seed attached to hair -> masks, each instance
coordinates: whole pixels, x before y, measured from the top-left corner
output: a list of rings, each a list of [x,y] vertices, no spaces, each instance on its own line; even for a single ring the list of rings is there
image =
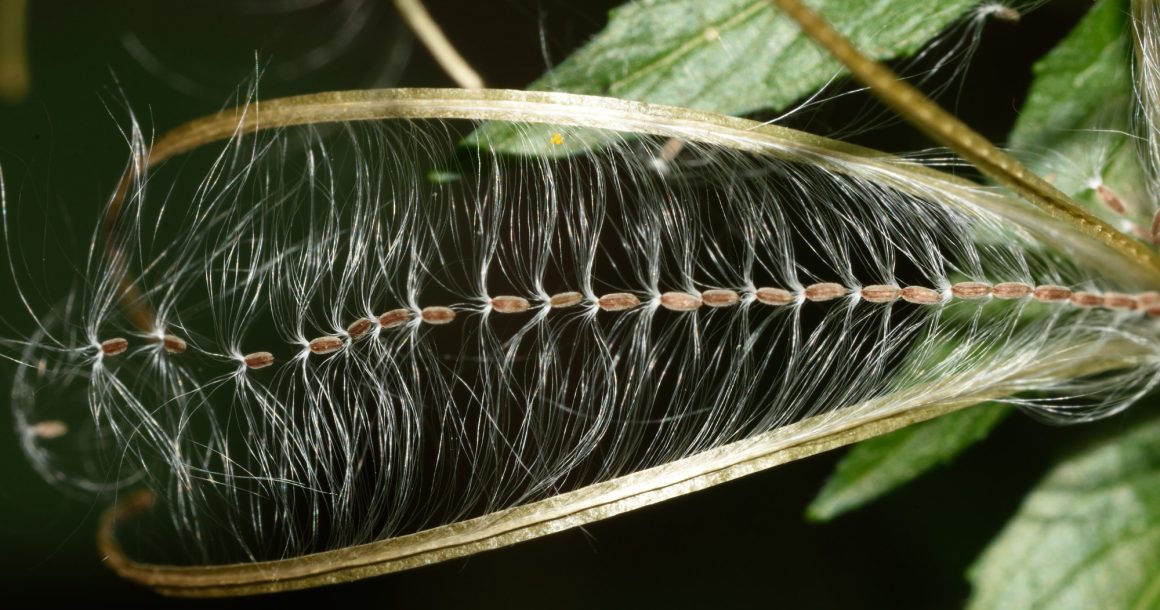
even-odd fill
[[[169,353],[176,354],[184,353],[187,349],[187,342],[181,338],[171,334],[167,334],[163,336],[162,341],[163,348]]]
[[[348,336],[353,340],[357,340],[365,336],[372,331],[378,322],[369,318],[360,318],[349,325],[346,330]]]
[[[702,304],[701,297],[698,295],[681,292],[666,292],[660,296],[660,304],[667,309],[674,311],[692,311],[700,308]]]
[[[516,296],[497,296],[492,298],[490,302],[491,306],[496,312],[508,314],[522,313],[530,310],[530,304],[528,300],[522,297]]]
[[[309,342],[308,347],[311,353],[320,355],[332,353],[338,351],[344,346],[344,342],[340,337],[334,336],[323,336],[314,339]]]
[[[823,302],[839,298],[844,296],[848,293],[848,289],[840,284],[834,283],[816,283],[805,288],[804,293],[807,300],[814,302]]]
[[[430,306],[421,310],[420,315],[422,320],[427,323],[433,325],[445,325],[453,321],[456,315],[455,311],[448,307],[440,306]]]
[[[1026,298],[1032,294],[1034,290],[1033,287],[1027,284],[1018,282],[1005,282],[995,285],[992,289],[992,296],[998,299],[1009,300]]]
[[[1017,9],[999,4],[987,5],[990,10],[990,14],[994,16],[997,19],[1011,23],[1017,23],[1021,20],[1021,15]]]
[[[1103,295],[1104,305],[1109,308],[1117,310],[1124,310],[1128,311],[1137,309],[1138,303],[1136,298],[1127,294],[1112,292],[1108,292]]]
[[[918,286],[909,286],[902,289],[900,295],[903,300],[911,303],[923,305],[932,305],[939,304],[942,300],[942,296],[938,291],[931,288]]]
[[[394,309],[380,315],[378,319],[380,326],[386,329],[394,328],[402,325],[408,322],[411,318],[411,314],[410,310],[404,309]]]
[[[106,356],[115,356],[124,353],[128,347],[128,341],[120,337],[105,340],[100,345],[101,352]]]
[[[1073,292],[1070,300],[1073,305],[1083,308],[1089,308],[1104,306],[1104,299],[1102,295],[1091,292],[1081,292]]]
[[[715,308],[728,307],[738,304],[740,300],[740,295],[736,292],[732,290],[722,289],[711,289],[701,292],[701,299],[704,305]]]
[[[1154,244],[1160,244],[1160,210],[1157,210],[1153,218],[1150,229],[1152,242]]]
[[[953,296],[960,299],[973,300],[984,298],[990,295],[992,288],[990,284],[979,282],[960,282],[951,286],[951,291]]]
[[[886,303],[893,302],[900,298],[901,292],[901,288],[896,285],[869,285],[861,288],[860,293],[862,299],[868,302],[875,303]]]
[[[1148,307],[1145,311],[1148,316],[1153,318],[1160,317],[1160,305],[1155,305]]]
[[[272,365],[275,360],[274,356],[270,352],[260,351],[245,355],[242,360],[246,366],[251,369],[261,369]]]
[[[768,287],[764,288],[760,288],[755,291],[755,296],[758,301],[770,305],[778,306],[793,303],[796,299],[794,293],[783,289],[777,288]]]
[[[553,295],[549,298],[549,307],[554,309],[561,308],[566,308],[574,306],[582,302],[584,297],[580,292],[564,292]]]
[[[1035,288],[1033,294],[1035,299],[1044,302],[1060,302],[1070,300],[1072,292],[1069,288],[1057,285],[1040,285]]]
[[[1123,215],[1125,212],[1125,208],[1123,204],[1116,194],[1103,184],[1096,186],[1096,192],[1100,200],[1112,211],[1117,214]]]
[[[68,430],[67,426],[64,422],[57,420],[45,420],[32,425],[29,430],[32,435],[40,439],[47,440],[58,438],[67,434]]]
[[[621,311],[635,307],[640,304],[639,298],[632,294],[626,293],[610,293],[600,297],[598,301],[598,306],[605,311]]]
[[[1140,308],[1145,309],[1160,304],[1160,292],[1150,291],[1137,294],[1136,298]]]

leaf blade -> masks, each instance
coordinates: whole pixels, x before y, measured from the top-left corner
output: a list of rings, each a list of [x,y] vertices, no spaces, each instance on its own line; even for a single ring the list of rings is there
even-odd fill
[[[964,450],[983,438],[1008,415],[1009,409],[998,403],[986,403],[859,443],[844,457],[827,483],[807,508],[806,515],[812,521],[827,521],[871,502],[917,478],[931,469],[951,461]]]
[[[1019,511],[968,572],[975,589],[969,607],[978,609],[1011,608],[1155,607],[1160,588],[1160,420],[1154,420],[1122,436],[1105,441],[1060,463],[1027,497]]]
[[[841,72],[840,65],[800,32],[799,28],[765,0],[738,0],[708,3],[697,0],[666,0],[628,3],[613,13],[608,27],[592,41],[529,87],[535,90],[564,90],[697,108],[729,114],[742,114],[765,108],[781,109],[825,84],[832,76]],[[943,0],[936,2],[902,2],[882,0],[825,0],[813,4],[829,21],[877,60],[912,54],[975,4],[965,0]],[[754,62],[751,55],[743,53],[753,45],[775,51],[768,61]],[[758,73],[772,65],[765,74]]]
[[[766,0],[732,0],[709,2],[698,0],[635,0],[611,12],[608,27],[583,47],[529,86],[530,90],[557,91],[607,96],[742,116],[763,109],[781,110],[845,73],[840,64],[800,31],[799,27]],[[811,4],[873,59],[889,59],[912,55],[977,4],[971,0],[820,0]],[[468,140],[474,144],[485,141],[492,149],[517,154],[545,154],[544,138],[504,130],[502,126],[488,126]],[[569,154],[579,149],[567,145],[546,151],[556,154]]]

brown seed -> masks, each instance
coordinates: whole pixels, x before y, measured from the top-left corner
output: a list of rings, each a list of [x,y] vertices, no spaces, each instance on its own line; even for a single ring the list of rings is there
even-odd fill
[[[992,296],[998,299],[1008,300],[1025,298],[1031,295],[1034,291],[1033,287],[1027,284],[1018,282],[1003,282],[995,285],[992,289]]]
[[[662,147],[659,156],[660,159],[664,161],[673,161],[680,153],[686,144],[683,140],[676,138],[669,138]]]
[[[68,431],[67,425],[63,422],[58,420],[45,420],[32,425],[29,430],[30,433],[40,439],[49,440],[64,436]]]
[[[171,334],[167,334],[163,336],[162,341],[163,348],[169,353],[177,354],[184,353],[187,348],[187,342],[181,338]]]
[[[353,340],[357,340],[365,336],[372,331],[379,322],[373,319],[367,318],[360,318],[351,323],[346,330],[348,336]]]
[[[815,302],[823,302],[839,298],[848,294],[848,289],[840,284],[834,283],[817,283],[806,287],[804,293],[807,300]]]
[[[261,369],[272,365],[276,359],[274,357],[270,352],[260,351],[245,355],[243,358],[244,364],[251,369]]]
[[[420,315],[421,319],[425,322],[432,325],[446,325],[453,321],[456,315],[455,311],[448,307],[440,306],[430,306],[421,310]]]
[[[1073,292],[1067,287],[1056,285],[1040,285],[1035,288],[1033,294],[1035,299],[1044,302],[1060,302],[1069,300]]]
[[[1154,305],[1160,304],[1160,292],[1150,291],[1137,294],[1136,297],[1138,303],[1142,309],[1146,309]]]
[[[379,325],[386,329],[398,327],[408,322],[411,318],[411,312],[406,309],[394,309],[380,315],[378,319]]]
[[[1158,209],[1154,215],[1151,225],[1151,236],[1153,244],[1160,244],[1160,209]]]
[[[756,300],[765,304],[776,306],[785,305],[792,303],[796,300],[794,293],[783,289],[767,287],[756,289],[755,294]]]
[[[938,291],[931,288],[918,286],[909,286],[902,289],[900,295],[903,300],[911,303],[923,305],[932,305],[939,304],[942,300],[942,296]]]
[[[574,306],[582,302],[584,297],[580,292],[564,292],[553,295],[549,298],[549,304],[550,308],[566,308]]]
[[[124,353],[128,347],[128,341],[120,337],[104,340],[100,345],[101,352],[106,356],[115,356]]]
[[[660,304],[667,309],[674,311],[692,311],[698,309],[702,304],[700,296],[698,295],[681,292],[666,292],[660,296]]]
[[[1021,20],[1021,15],[1018,10],[1011,7],[1000,5],[989,5],[994,7],[990,9],[990,14],[999,20],[1011,23],[1017,23]]]
[[[990,295],[992,289],[990,284],[979,282],[960,282],[951,286],[951,291],[953,296],[960,299],[973,300],[984,298]]]
[[[628,309],[638,306],[640,302],[637,296],[627,293],[611,293],[601,296],[598,300],[598,304],[601,309],[605,311],[619,311]]]
[[[140,514],[153,508],[157,501],[156,495],[153,492],[145,490],[140,490],[134,493],[126,494],[122,497],[118,499],[117,510],[117,518],[128,519]]]
[[[339,337],[335,336],[324,336],[313,339],[309,342],[308,347],[311,353],[319,355],[327,354],[335,352],[342,348],[344,344],[343,340]]]
[[[1112,292],[1104,293],[1104,306],[1117,310],[1135,310],[1139,306],[1136,298],[1127,294]]]
[[[1100,307],[1105,304],[1103,296],[1097,293],[1080,291],[1073,293],[1070,299],[1071,303],[1079,307],[1086,308]]]
[[[500,313],[511,314],[527,312],[530,308],[530,304],[528,300],[522,297],[516,296],[497,296],[492,298],[490,302],[493,309]]]
[[[740,300],[740,295],[736,292],[732,290],[722,289],[712,289],[701,292],[701,297],[705,306],[717,308],[735,306]]]
[[[1123,204],[1116,194],[1103,184],[1096,186],[1096,192],[1101,201],[1111,210],[1117,214],[1123,215],[1125,212],[1125,208]]]
[[[887,303],[895,301],[900,297],[901,292],[901,288],[895,285],[872,285],[862,287],[860,292],[863,300],[873,303]]]
[[[1149,307],[1145,310],[1147,315],[1151,317],[1160,317],[1160,306],[1154,305]]]

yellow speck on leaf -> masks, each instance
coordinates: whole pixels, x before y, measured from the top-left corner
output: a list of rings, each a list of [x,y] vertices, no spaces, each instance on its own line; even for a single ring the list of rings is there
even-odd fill
[[[564,144],[564,139],[563,135],[558,132],[553,132],[551,136],[551,144],[558,146]]]

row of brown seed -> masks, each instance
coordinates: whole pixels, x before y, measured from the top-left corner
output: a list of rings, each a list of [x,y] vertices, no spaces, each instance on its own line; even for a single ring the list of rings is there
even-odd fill
[[[870,285],[852,289],[837,283],[816,283],[805,287],[800,293],[780,288],[766,287],[756,289],[753,294],[754,301],[773,306],[785,306],[799,301],[824,302],[852,295],[872,303],[889,303],[900,300],[921,305],[936,305],[949,298],[972,300],[988,298],[1011,300],[1029,298],[1048,303],[1068,303],[1085,308],[1100,307],[1124,311],[1142,311],[1153,317],[1160,317],[1160,293],[1148,292],[1133,294],[1110,292],[1102,293],[1079,291],[1056,285],[1032,285],[1019,282],[1006,282],[993,285],[981,282],[960,282],[950,286],[949,297],[941,291],[922,286]],[[674,311],[693,311],[703,306],[721,308],[734,306],[741,302],[742,296],[737,290],[711,289],[699,293],[665,292],[659,296],[659,306]],[[351,341],[361,339],[376,328],[391,329],[408,323],[416,316],[412,310],[400,308],[388,311],[377,318],[360,318],[347,327],[346,334]],[[623,311],[641,305],[641,299],[632,293],[610,293],[599,297],[595,305],[603,311]],[[499,313],[514,314],[529,311],[532,307],[529,300],[518,296],[498,296],[490,299],[491,310]],[[442,306],[429,306],[418,311],[418,317],[424,324],[445,325],[455,320],[456,310]],[[341,336],[327,335],[310,340],[307,347],[312,354],[328,354],[340,350],[346,343]],[[571,308],[583,302],[584,296],[578,292],[565,292],[551,296],[546,303],[550,309]],[[244,355],[243,362],[250,369],[266,368],[276,362],[272,353],[261,351]],[[115,356],[127,350],[128,340],[118,337],[101,342],[100,349],[105,356]],[[167,333],[159,339],[167,353],[183,353],[186,349],[186,341]]]

